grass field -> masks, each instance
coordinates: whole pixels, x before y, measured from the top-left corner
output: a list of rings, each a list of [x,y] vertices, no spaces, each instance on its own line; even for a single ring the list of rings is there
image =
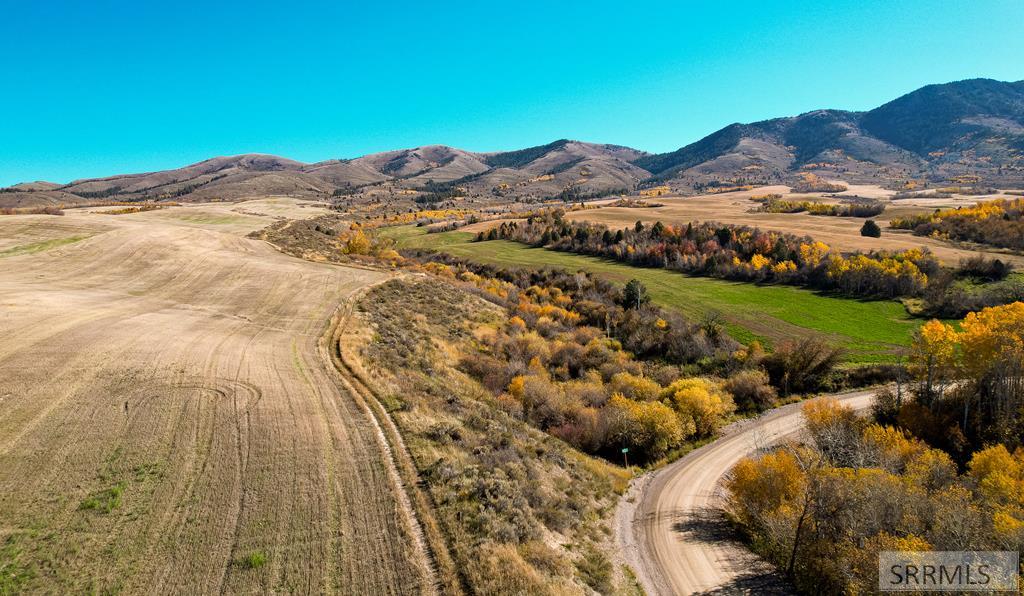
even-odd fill
[[[638,268],[604,259],[531,247],[508,241],[472,242],[473,234],[464,232],[425,234],[425,228],[404,226],[382,229],[377,233],[394,239],[399,248],[434,248],[453,255],[487,263],[533,267],[550,266],[591,272],[619,284],[635,277],[646,285],[654,301],[664,307],[677,310],[692,318],[698,318],[712,311],[718,311],[725,317],[730,334],[743,343],[757,338],[770,346],[787,339],[819,334],[844,347],[850,363],[865,363],[889,361],[898,347],[909,345],[912,333],[922,322],[911,317],[900,303],[892,301],[866,301],[836,297],[788,286],[761,285],[689,276],[663,269]]]
[[[0,250],[0,258],[40,252],[79,241],[88,237],[88,234],[45,240],[22,245],[18,245]]]

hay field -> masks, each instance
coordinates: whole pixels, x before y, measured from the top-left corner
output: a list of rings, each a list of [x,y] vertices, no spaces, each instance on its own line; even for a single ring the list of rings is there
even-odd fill
[[[962,259],[978,253],[976,249],[957,246],[937,239],[915,236],[909,231],[888,229],[887,225],[892,218],[930,211],[936,208],[974,204],[980,197],[955,197],[948,199],[916,199],[884,200],[889,203],[885,212],[874,218],[884,229],[881,238],[865,238],[859,234],[865,218],[822,216],[799,214],[751,212],[757,205],[750,197],[774,193],[781,194],[787,200],[818,200],[822,195],[790,193],[787,186],[768,186],[746,191],[688,197],[659,197],[650,201],[665,204],[657,208],[635,208],[605,207],[566,213],[566,219],[601,223],[614,228],[632,225],[637,221],[684,225],[693,221],[713,221],[730,224],[743,225],[810,236],[843,251],[867,251],[875,249],[902,250],[918,247],[928,247],[944,264],[955,265]],[[838,196],[854,194],[864,197],[881,198],[885,192],[875,187],[856,186]],[[986,249],[985,251],[1024,268],[1024,257]],[[472,228],[466,227],[464,231],[477,231],[494,226],[493,222]]]
[[[93,593],[224,593],[287,592],[404,594],[431,591],[431,571],[418,545],[416,521],[401,500],[391,464],[370,411],[347,391],[322,342],[338,305],[357,290],[385,278],[382,273],[297,260],[241,235],[281,217],[313,214],[316,210],[284,199],[237,204],[199,205],[117,216],[73,209],[64,216],[0,216],[0,311],[0,592]]]

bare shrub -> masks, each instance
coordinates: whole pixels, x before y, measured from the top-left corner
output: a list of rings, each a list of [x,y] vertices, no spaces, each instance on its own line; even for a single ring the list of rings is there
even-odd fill
[[[731,394],[738,408],[743,411],[764,411],[774,406],[778,395],[775,388],[771,386],[768,374],[762,370],[744,370],[732,376],[724,382],[723,388]]]
[[[784,395],[820,391],[831,387],[833,372],[841,360],[842,350],[827,344],[819,338],[806,338],[796,342],[784,343],[763,360],[763,365],[769,376],[772,384]]]

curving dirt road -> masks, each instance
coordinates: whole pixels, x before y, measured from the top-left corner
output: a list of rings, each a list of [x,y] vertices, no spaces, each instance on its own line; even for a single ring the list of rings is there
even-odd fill
[[[310,212],[293,203],[266,201],[235,205],[186,207],[114,217],[75,209],[63,217],[0,216],[0,553],[0,592],[246,593],[267,592],[406,594],[431,592],[433,577],[373,414],[353,396],[324,354],[321,343],[332,315],[351,292],[384,278],[382,273],[297,260],[243,235],[280,217],[306,216]]]
[[[647,593],[652,595],[694,594],[787,593],[787,586],[775,573],[773,568],[734,539],[719,511],[721,501],[720,482],[733,465],[743,457],[797,435],[803,427],[799,404],[792,404],[771,411],[755,420],[741,422],[726,431],[723,437],[695,451],[666,467],[637,479],[621,502],[616,519],[617,540],[625,562],[633,568]],[[874,390],[834,395],[844,404],[860,409],[869,406]]]

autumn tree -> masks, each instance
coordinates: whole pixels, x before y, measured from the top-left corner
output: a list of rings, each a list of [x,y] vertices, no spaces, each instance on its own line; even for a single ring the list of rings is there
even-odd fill
[[[916,400],[934,414],[957,420],[959,429],[975,447],[991,441],[1009,442],[1012,446],[1021,445],[1022,410],[1024,406],[1024,303],[1016,303],[984,309],[963,319],[960,332],[948,324],[934,320],[923,325],[916,335],[911,352],[911,365],[919,384]]]
[[[896,428],[871,423],[833,400],[818,400],[803,407],[811,440],[804,444],[787,444],[770,453],[739,461],[726,480],[728,512],[752,540],[752,547],[783,570],[801,591],[811,593],[871,593],[877,585],[877,556],[881,550],[959,550],[1018,549],[1021,543],[1024,450],[1012,454],[1002,446],[981,452],[970,462],[968,476],[959,476],[951,457]]]
[[[969,474],[975,483],[977,493],[982,499],[991,518],[996,537],[1002,548],[1018,550],[1024,545],[1024,450],[1019,448],[1012,454],[1002,445],[995,445],[979,452],[974,455],[968,465]]]
[[[970,416],[968,409],[974,402],[968,397],[976,396],[977,417],[987,438],[1002,440],[1014,439],[1014,445],[1021,445],[1021,431],[1020,426],[1021,410],[1024,406],[1024,303],[1018,302],[1008,305],[984,309],[980,312],[968,314],[961,324],[962,330],[958,337],[960,345],[960,357],[963,371],[970,380],[973,392],[964,398],[965,420]]]
[[[368,255],[371,250],[371,241],[360,227],[356,227],[342,236],[343,249],[346,254],[359,255]]]
[[[691,421],[698,437],[711,437],[729,415],[734,413],[736,407],[730,395],[721,389],[719,384],[711,380],[700,378],[686,378],[675,381],[661,392],[661,399],[672,407],[684,421]]]
[[[900,252],[878,251],[847,256],[833,250],[826,244],[791,234],[741,226],[691,222],[684,228],[657,223],[646,227],[641,221],[630,228],[616,230],[613,236],[608,226],[582,221],[567,222],[548,215],[529,218],[524,225],[497,228],[500,237],[533,245],[571,252],[605,257],[638,266],[669,268],[693,274],[747,281],[770,282],[803,285],[861,296],[891,297],[921,294],[930,275],[939,269],[938,261],[927,251],[914,249]]]
[[[930,407],[936,399],[941,398],[947,386],[957,375],[957,353],[958,333],[949,325],[933,319],[926,323],[915,333],[910,354],[910,361],[912,369],[920,383],[918,398],[926,407]]]
[[[829,345],[820,339],[811,337],[794,342],[783,343],[770,355],[763,360],[763,365],[774,386],[779,388],[783,395],[820,390],[828,387],[834,370],[841,360],[843,350]]]
[[[863,420],[850,407],[840,404],[837,400],[830,398],[822,398],[804,403],[802,410],[807,430],[817,450],[834,465],[849,467],[855,467],[863,464],[863,454],[860,448],[860,436]]]
[[[630,399],[638,401],[654,401],[658,396],[662,389],[660,385],[652,380],[623,371],[614,375],[610,380],[607,386],[608,391],[612,393],[618,393]]]
[[[745,411],[763,411],[773,406],[777,398],[777,392],[770,384],[770,379],[764,371],[759,369],[750,369],[740,371],[728,378],[722,387],[731,394],[738,408]]]
[[[694,430],[692,422],[684,424],[671,408],[659,402],[640,402],[615,394],[611,398],[606,409],[610,420],[610,434],[609,438],[613,445],[620,445],[629,449],[642,461],[654,460],[664,456],[669,450],[678,446],[684,439],[693,434]]]

